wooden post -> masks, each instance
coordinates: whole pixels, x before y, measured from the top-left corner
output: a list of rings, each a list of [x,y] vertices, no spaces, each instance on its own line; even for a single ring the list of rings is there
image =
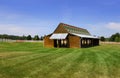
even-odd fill
[[[94,43],[92,38],[92,46],[94,46]]]

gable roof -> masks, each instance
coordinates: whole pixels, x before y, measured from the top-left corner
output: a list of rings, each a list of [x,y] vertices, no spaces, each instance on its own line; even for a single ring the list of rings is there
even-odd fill
[[[91,38],[100,39],[97,37],[93,36],[85,29],[77,27],[70,25],[62,23],[61,22],[52,34],[50,38],[51,39],[65,39],[66,38],[68,34],[74,35],[82,38]]]
[[[59,24],[59,25],[64,27],[65,30],[69,33],[73,33],[85,35],[92,35],[85,29],[81,28],[70,25],[62,23]]]

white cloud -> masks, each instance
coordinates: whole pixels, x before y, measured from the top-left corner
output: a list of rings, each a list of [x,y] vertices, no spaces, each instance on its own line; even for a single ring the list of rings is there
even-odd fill
[[[11,34],[18,35],[16,34],[22,35],[25,31],[25,29],[19,26],[12,24],[1,24],[0,27],[0,33],[3,34]]]
[[[33,36],[37,34],[41,36],[42,35],[46,35],[52,33],[56,27],[58,23],[54,21],[49,21],[45,20],[47,21],[39,21],[41,22],[37,21],[38,22],[33,21],[29,22],[25,22],[21,24],[17,23],[19,24],[0,24],[0,34],[4,34],[17,35],[22,35],[20,36],[25,35],[29,35],[29,34]]]
[[[115,30],[120,32],[120,23],[111,22],[107,24],[106,23],[106,27],[110,29]]]
[[[0,34],[4,34],[17,35],[29,35],[29,34],[33,36],[37,34],[40,35],[44,35],[52,33],[56,27],[58,23],[57,20],[51,20],[53,19],[49,20],[37,18],[33,16],[31,16],[28,14],[29,15],[23,14],[9,9],[5,10],[7,9],[3,7],[2,8],[0,4]]]
[[[28,15],[23,15],[19,13],[15,12],[11,12],[11,11],[9,12],[4,10],[0,10],[0,34],[4,34],[17,35],[22,35],[20,36],[25,35],[29,35],[29,34],[33,36],[37,34],[40,35],[44,35],[52,33],[56,25],[58,24],[56,20],[51,20],[37,19]]]
[[[47,32],[49,28],[43,26],[42,28],[42,26],[38,27],[33,26],[33,27],[22,26],[13,24],[0,24],[0,34],[4,34],[17,35],[22,35],[20,36],[24,35],[28,35],[29,34],[33,36],[37,34],[40,35],[45,35]]]
[[[90,31],[92,35],[102,36],[109,37],[113,34],[117,32],[120,32],[120,23],[112,22],[108,22],[110,23],[104,23],[92,24],[88,24],[86,25],[88,30]]]

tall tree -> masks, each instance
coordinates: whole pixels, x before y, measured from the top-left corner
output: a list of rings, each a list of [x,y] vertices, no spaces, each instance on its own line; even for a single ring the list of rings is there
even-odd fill
[[[41,35],[40,40],[43,40],[45,38],[42,36]]]
[[[22,37],[22,40],[26,40],[26,36],[24,34]]]
[[[28,35],[27,38],[27,40],[32,40],[32,39],[31,35]]]
[[[105,37],[103,36],[101,36],[100,39],[101,41],[105,41]]]
[[[110,37],[110,41],[115,41],[119,39],[120,37],[120,33],[116,33],[114,34]]]
[[[120,40],[120,38],[116,36],[115,38],[115,42],[119,42]]]
[[[38,35],[35,35],[33,39],[34,40],[40,40]]]

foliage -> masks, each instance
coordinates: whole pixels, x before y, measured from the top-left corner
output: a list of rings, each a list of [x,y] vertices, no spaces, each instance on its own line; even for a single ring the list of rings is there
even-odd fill
[[[116,33],[114,34],[110,37],[110,41],[113,41],[120,42],[120,33]]]
[[[26,35],[20,36],[10,35],[4,34],[0,34],[0,39],[5,39],[18,40],[32,40],[32,39],[31,35],[25,36]],[[37,34],[34,39],[37,40],[39,40],[39,36]],[[43,40],[43,36],[42,37],[41,35],[40,40]]]
[[[34,40],[40,40],[38,35],[35,35],[33,39]]]
[[[105,37],[103,36],[101,36],[100,39],[101,41],[105,41]]]
[[[31,35],[28,35],[27,38],[27,40],[32,40],[32,39]]]
[[[103,41],[109,41],[116,42],[120,42],[120,33],[116,33],[112,35],[111,36],[111,37],[106,38],[103,36],[100,37],[100,40]]]
[[[25,40],[26,38],[26,36],[22,35],[24,36],[18,36],[12,35],[2,34],[4,35],[0,34],[0,38],[2,39],[6,39],[19,40]]]
[[[115,42],[119,42],[120,40],[120,38],[116,36],[115,38]]]
[[[40,40],[43,40],[45,38],[42,36],[41,35]]]

